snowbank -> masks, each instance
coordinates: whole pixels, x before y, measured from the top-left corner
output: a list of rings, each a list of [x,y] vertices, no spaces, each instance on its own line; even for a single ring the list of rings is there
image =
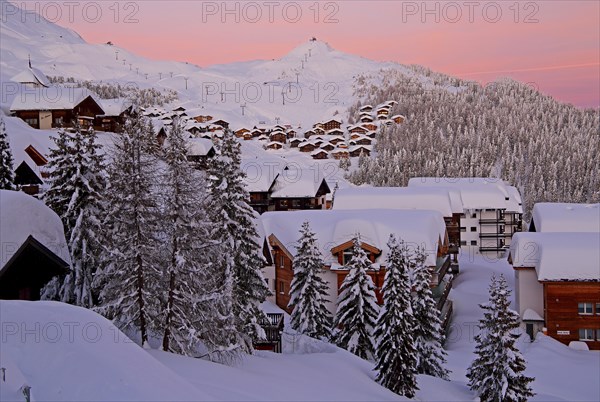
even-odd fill
[[[108,401],[138,400],[151,401],[184,400],[215,400],[215,396],[192,386],[127,338],[106,319],[89,310],[55,302],[0,301],[0,312],[2,331],[0,366],[7,367],[6,376],[9,395],[25,383],[32,387],[32,396],[37,400]],[[5,384],[1,388],[4,396]]]

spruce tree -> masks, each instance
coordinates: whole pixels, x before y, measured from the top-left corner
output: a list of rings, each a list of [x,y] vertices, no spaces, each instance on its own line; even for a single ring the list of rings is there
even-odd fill
[[[62,219],[69,245],[72,265],[71,269],[58,287],[53,283],[43,292],[45,296],[88,308],[93,306],[97,298],[92,289],[93,277],[99,263],[101,244],[102,221],[104,213],[103,195],[106,187],[106,176],[103,158],[99,152],[100,146],[96,141],[96,133],[92,130],[82,132],[80,126],[75,122],[72,134],[62,129],[55,141],[56,147],[50,152],[50,164],[55,167],[50,176],[51,187],[44,196],[47,203],[54,208]],[[51,289],[58,289],[58,294],[52,294]]]
[[[415,326],[413,334],[414,341],[417,354],[417,372],[421,374],[425,374],[445,379],[448,379],[448,371],[443,367],[446,361],[445,357],[446,353],[443,348],[443,338],[440,318],[438,310],[430,288],[431,277],[430,269],[425,265],[427,255],[424,250],[419,248],[416,252],[413,259],[411,304],[415,321]]]
[[[218,302],[213,299],[214,289],[211,283],[211,263],[215,257],[213,248],[209,238],[209,229],[204,208],[206,195],[205,182],[198,172],[193,169],[186,156],[187,151],[181,122],[176,118],[166,141],[164,154],[166,165],[163,181],[164,208],[163,213],[163,229],[168,239],[167,243],[168,255],[164,265],[166,273],[161,291],[163,303],[159,325],[162,332],[162,349],[191,356],[195,354],[198,343],[203,338],[210,342],[210,338],[207,334],[214,323],[213,317],[214,304]],[[218,337],[218,327],[213,327],[216,332]]]
[[[153,130],[147,119],[140,117],[129,117],[126,122],[123,133],[116,137],[109,173],[109,186],[107,190],[107,211],[105,223],[104,246],[102,269],[94,283],[101,288],[99,312],[113,320],[120,329],[133,328],[139,329],[143,346],[147,345],[149,332],[157,327],[160,317],[160,303],[159,296],[163,272],[161,268],[159,251],[164,245],[164,239],[159,238],[160,222],[161,218],[156,186],[158,179],[158,161],[154,153],[156,148]]]
[[[14,181],[14,162],[7,136],[4,120],[0,117],[0,189],[9,190],[15,190]]]
[[[476,358],[468,369],[467,374],[470,388],[478,394],[481,400],[490,401],[522,402],[535,395],[529,385],[534,379],[524,375],[525,366],[525,360],[515,345],[519,335],[514,332],[519,326],[519,314],[509,308],[510,304],[510,293],[505,278],[501,275],[499,280],[493,275],[489,289],[490,294],[488,303],[479,305],[484,311],[484,315],[479,324],[480,333],[476,335]]]
[[[379,309],[375,293],[375,287],[371,278],[366,272],[373,267],[360,243],[359,236],[353,241],[353,252],[350,262],[344,267],[350,271],[342,283],[337,303],[337,309],[333,326],[336,332],[333,337],[334,342],[339,346],[364,359],[370,359],[374,356],[373,332],[378,316]]]
[[[254,223],[255,213],[248,204],[249,196],[243,181],[244,175],[240,168],[241,160],[240,144],[230,130],[226,130],[217,147],[218,154],[208,169],[210,202],[208,208],[209,216],[215,227],[210,237],[221,245],[223,257],[221,261],[222,266],[224,311],[222,313],[225,327],[233,323],[233,330],[237,332],[237,340],[226,347],[230,350],[234,350],[234,343],[238,343],[241,350],[248,353],[252,353],[252,341],[265,338],[265,334],[258,322],[265,316],[259,306],[270,293],[261,270],[266,263],[260,252],[258,237]]]
[[[301,236],[297,248],[296,256],[293,262],[294,277],[291,283],[289,307],[293,308],[291,315],[291,324],[293,329],[303,334],[316,338],[330,337],[331,328],[331,316],[325,304],[329,286],[321,276],[323,269],[323,261],[319,250],[315,233],[311,229],[308,221],[304,222],[300,231]]]
[[[383,305],[380,312],[374,334],[377,340],[376,353],[377,364],[375,368],[377,372],[376,381],[393,392],[410,398],[414,397],[417,387],[415,374],[417,365],[416,352],[412,333],[415,323],[410,301],[410,286],[408,272],[409,264],[408,251],[404,242],[398,243],[394,235],[391,235],[387,245],[389,250],[386,262],[386,273],[382,290],[383,294]]]

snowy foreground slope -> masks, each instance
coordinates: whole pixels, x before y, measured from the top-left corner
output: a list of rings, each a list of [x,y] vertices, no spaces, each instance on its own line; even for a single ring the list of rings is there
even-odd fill
[[[333,346],[312,347],[319,353],[283,354],[260,353],[244,359],[231,367],[154,350],[145,350],[130,341],[107,320],[85,309],[52,302],[0,301],[0,314],[2,329],[0,367],[6,368],[6,381],[0,388],[0,400],[24,400],[19,390],[25,384],[30,385],[34,400],[333,400],[405,400],[374,383],[373,365]],[[479,257],[472,263],[463,255],[460,275],[456,279],[451,296],[455,304],[453,327],[448,343],[448,366],[452,371],[450,383],[427,376],[418,376],[419,391],[415,399],[430,401],[462,401],[475,399],[466,385],[465,372],[473,357],[472,331],[481,314],[476,304],[487,299],[487,284],[492,273],[503,273],[512,282],[511,268],[504,260],[485,262]],[[519,346],[528,362],[526,374],[537,378],[532,387],[537,394],[532,401],[600,401],[600,353],[573,350],[545,336],[540,336],[533,344],[523,339]],[[290,342],[290,337],[284,335],[284,341]],[[291,350],[289,342],[283,349]]]

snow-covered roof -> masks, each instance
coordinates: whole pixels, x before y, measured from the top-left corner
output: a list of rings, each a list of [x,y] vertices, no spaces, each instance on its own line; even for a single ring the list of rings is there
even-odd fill
[[[117,98],[113,99],[102,99],[100,105],[104,111],[104,116],[118,116],[128,109],[132,105],[131,101],[125,98]]]
[[[329,265],[338,263],[331,253],[331,249],[351,240],[360,232],[361,241],[382,250],[382,254],[376,262],[384,265],[388,250],[387,244],[390,234],[394,234],[400,239],[404,240],[411,248],[424,247],[428,254],[426,264],[430,266],[435,266],[439,241],[444,241],[446,233],[443,217],[438,212],[417,210],[412,211],[400,210],[384,210],[362,209],[360,210],[314,210],[267,212],[261,215],[260,221],[266,236],[274,235],[293,257],[297,254],[296,245],[300,236],[299,231],[305,221],[309,221],[311,229],[315,232],[324,261]]]
[[[510,247],[510,257],[513,267],[521,268],[526,267],[536,269],[538,281],[600,281],[600,233],[584,232],[559,233],[519,232],[513,235]]]
[[[4,267],[27,239],[31,236],[68,264],[70,264],[70,258],[62,222],[56,213],[54,212],[41,201],[31,196],[19,191],[0,190],[0,236],[2,243],[0,254],[0,271]]]
[[[73,109],[88,97],[91,97],[102,109],[102,103],[98,97],[92,92],[85,88],[63,87],[54,86],[49,88],[31,88],[25,89],[15,96],[10,108],[11,111],[42,110],[52,110]]]
[[[264,153],[259,157],[245,157],[243,152],[240,167],[241,171],[245,173],[244,180],[246,187],[249,192],[267,192],[270,190],[279,174],[286,168],[286,162],[284,159],[276,157],[270,157],[269,154]]]
[[[28,67],[28,68],[13,76],[10,80],[14,82],[25,84],[30,83],[38,84],[44,87],[50,87],[51,84],[46,75],[38,69],[33,67]]]
[[[528,308],[524,311],[522,319],[524,321],[539,321],[543,322],[544,320],[538,313],[533,310]]]
[[[213,143],[210,139],[202,138],[190,138],[187,142],[187,148],[188,156],[206,156],[213,148]]]
[[[532,218],[537,232],[600,232],[600,204],[551,203],[536,203],[533,209]]]
[[[451,217],[453,213],[462,213],[463,211],[460,205],[454,205],[448,191],[442,188],[421,188],[399,187],[351,187],[343,189],[337,189],[333,207],[336,210],[363,209],[392,209],[409,210],[413,209],[420,210],[433,210],[438,212],[445,217]]]
[[[417,187],[421,186],[430,187],[445,187],[459,190],[464,210],[477,209],[505,209],[511,212],[522,213],[522,206],[518,205],[521,201],[515,199],[517,192],[516,188],[510,189],[508,185],[500,179],[492,178],[450,178],[428,177],[420,177],[416,178],[411,178],[408,183],[408,187]]]
[[[328,187],[326,182],[320,169],[289,169],[284,171],[277,177],[271,198],[312,198],[316,196],[320,187],[324,184]]]

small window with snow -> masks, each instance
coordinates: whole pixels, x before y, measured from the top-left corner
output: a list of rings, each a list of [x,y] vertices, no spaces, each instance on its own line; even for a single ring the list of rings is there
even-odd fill
[[[600,303],[596,303],[596,308],[595,306],[596,311],[595,309],[597,315],[600,315]]]
[[[578,313],[581,315],[589,315],[593,314],[592,308],[592,303],[578,303]]]
[[[579,329],[579,337],[580,341],[593,341],[594,339],[594,330],[592,329]]]

